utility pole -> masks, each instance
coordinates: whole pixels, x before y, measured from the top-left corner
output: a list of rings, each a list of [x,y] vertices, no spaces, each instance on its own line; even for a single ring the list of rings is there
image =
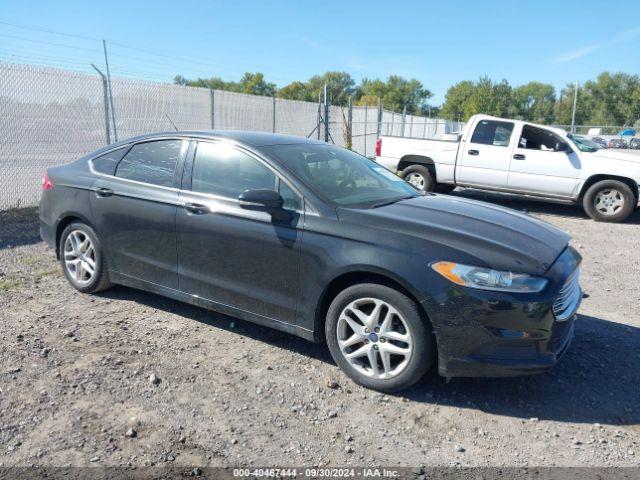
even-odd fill
[[[577,103],[578,89],[578,83],[576,80],[575,84],[572,115],[571,130],[572,133],[575,133],[575,120]]]
[[[109,93],[111,112],[113,127],[114,138],[117,143],[118,140],[117,128],[116,124],[115,113],[111,83],[111,80],[109,66],[107,51],[106,42],[107,41],[103,40],[103,46],[106,68],[107,80],[109,89]]]

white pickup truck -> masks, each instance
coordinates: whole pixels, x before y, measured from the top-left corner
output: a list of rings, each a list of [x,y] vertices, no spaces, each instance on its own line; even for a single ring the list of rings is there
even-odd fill
[[[446,191],[458,186],[523,195],[564,203],[581,203],[589,216],[598,221],[619,222],[627,218],[638,205],[640,177],[640,155],[612,149],[600,149],[598,145],[583,137],[576,137],[563,130],[516,120],[504,119],[483,115],[474,115],[460,134],[444,136],[440,139],[417,139],[388,136],[378,138],[376,146],[376,161],[399,175],[418,188],[425,191],[439,190]]]

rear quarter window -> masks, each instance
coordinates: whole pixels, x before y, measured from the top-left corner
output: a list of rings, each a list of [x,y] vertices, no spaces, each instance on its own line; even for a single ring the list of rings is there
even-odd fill
[[[118,163],[129,149],[129,145],[113,150],[98,157],[91,160],[91,163],[94,170],[99,173],[109,175],[114,175]]]

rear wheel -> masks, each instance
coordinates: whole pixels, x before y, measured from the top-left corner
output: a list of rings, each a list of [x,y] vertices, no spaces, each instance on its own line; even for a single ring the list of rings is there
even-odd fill
[[[583,206],[587,214],[596,221],[609,222],[620,222],[625,220],[633,211],[637,203],[637,200],[629,186],[622,182],[615,180],[603,180],[592,185],[585,194],[583,200]]]
[[[428,169],[422,165],[411,165],[403,170],[401,175],[403,179],[418,189],[425,192],[429,192],[433,191],[436,183],[435,180]]]
[[[108,274],[100,242],[94,230],[84,223],[74,222],[67,226],[61,235],[59,256],[65,276],[71,285],[79,291],[85,293],[92,293],[107,289],[112,286]]]
[[[421,316],[417,306],[410,298],[398,291],[386,286],[375,284],[359,284],[346,289],[336,296],[329,309],[325,326],[325,332],[328,346],[333,358],[341,369],[355,382],[368,388],[386,392],[393,392],[407,387],[420,380],[433,364],[435,356],[435,345],[426,321]]]

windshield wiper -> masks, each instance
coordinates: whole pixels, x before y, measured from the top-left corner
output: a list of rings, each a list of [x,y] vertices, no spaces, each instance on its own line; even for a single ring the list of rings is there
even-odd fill
[[[411,196],[402,197],[382,202],[374,204],[371,208],[378,208],[384,206],[390,205],[401,201],[417,197],[417,195],[409,195]]]

